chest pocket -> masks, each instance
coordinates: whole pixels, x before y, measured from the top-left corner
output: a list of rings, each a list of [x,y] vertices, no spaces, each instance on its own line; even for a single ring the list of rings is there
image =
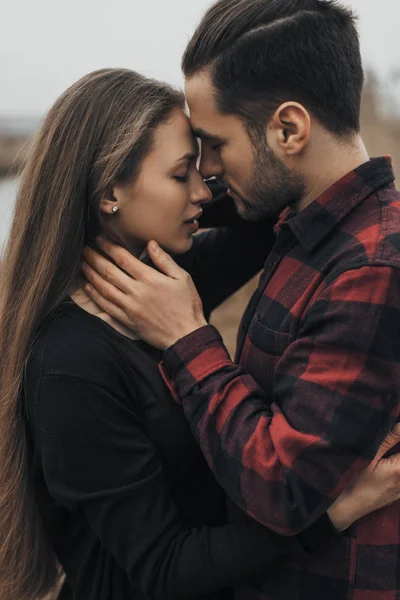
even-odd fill
[[[278,331],[271,329],[261,322],[259,316],[254,316],[250,324],[247,334],[240,361],[244,369],[248,371],[263,390],[267,396],[273,397],[273,393],[274,379],[276,367],[281,357],[291,343],[296,338],[293,334]]]
[[[277,358],[281,357],[289,345],[294,341],[295,337],[294,335],[290,333],[277,331],[269,328],[260,320],[259,316],[256,316],[251,323],[248,332],[248,336],[253,346],[269,355]]]

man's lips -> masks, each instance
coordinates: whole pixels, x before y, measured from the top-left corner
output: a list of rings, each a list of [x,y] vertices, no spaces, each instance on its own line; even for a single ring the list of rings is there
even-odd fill
[[[242,200],[241,196],[234,190],[230,188],[227,188],[227,194],[235,199]]]
[[[227,194],[232,196],[233,195],[238,198],[240,199],[241,197],[236,191],[235,189],[231,187],[227,181],[220,179],[219,182],[221,184],[226,188],[227,192]]]

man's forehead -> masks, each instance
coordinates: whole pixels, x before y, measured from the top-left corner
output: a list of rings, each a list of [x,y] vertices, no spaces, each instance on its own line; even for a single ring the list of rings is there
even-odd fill
[[[186,98],[189,109],[189,116],[192,129],[195,135],[200,139],[213,141],[217,139],[218,135],[218,131],[222,124],[221,120],[224,121],[224,117],[218,110],[215,104],[214,95],[211,79],[208,73],[203,71],[186,80],[185,84]]]
[[[221,113],[218,109],[215,99],[215,94],[210,73],[207,71],[202,71],[185,80],[185,86],[186,98],[189,109],[191,127],[195,135],[200,139],[218,143],[241,130],[242,126],[240,120],[237,116],[228,114]]]
[[[186,99],[190,110],[195,110],[201,106],[210,110],[214,108],[214,91],[210,74],[206,71],[202,71],[185,80],[185,89]]]

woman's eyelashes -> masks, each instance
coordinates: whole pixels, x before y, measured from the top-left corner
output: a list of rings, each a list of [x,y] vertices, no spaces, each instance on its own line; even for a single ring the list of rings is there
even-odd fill
[[[188,180],[188,175],[186,174],[187,175],[179,176],[178,175],[174,176],[174,178],[175,180],[181,183],[186,183]]]
[[[180,183],[184,184],[188,182],[190,177],[194,177],[197,173],[198,175],[198,170],[196,166],[197,157],[190,161],[189,161],[187,165],[185,165],[185,172],[183,172],[183,168],[181,166],[181,174],[177,174],[173,176],[174,179]]]

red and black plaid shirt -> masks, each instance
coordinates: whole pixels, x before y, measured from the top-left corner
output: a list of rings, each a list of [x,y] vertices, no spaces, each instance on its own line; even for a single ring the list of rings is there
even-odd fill
[[[400,194],[396,191],[390,162],[386,157],[369,161],[340,180],[300,213],[285,210],[277,226],[275,245],[267,260],[258,287],[244,315],[238,337],[236,364],[231,361],[218,332],[210,325],[188,335],[167,351],[160,369],[176,400],[180,401],[212,471],[231,499],[246,513],[277,532],[290,536],[305,529],[323,514],[355,474],[365,467],[399,415],[400,377]],[[394,600],[400,597],[400,506],[399,502],[366,517],[308,561],[277,566],[275,573],[236,594],[243,599],[268,598],[278,600]]]

